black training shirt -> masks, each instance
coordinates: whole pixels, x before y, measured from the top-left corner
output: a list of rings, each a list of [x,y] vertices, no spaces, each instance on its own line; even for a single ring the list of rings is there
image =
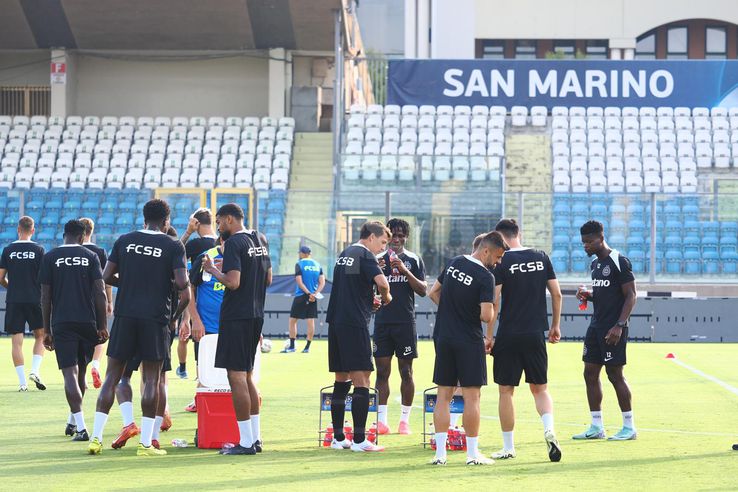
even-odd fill
[[[40,276],[41,284],[50,286],[52,307],[51,320],[51,325],[56,326],[61,323],[96,323],[94,287],[95,281],[102,279],[102,272],[98,256],[87,248],[80,245],[62,245],[53,249],[44,256]]]
[[[185,246],[186,258],[193,264],[195,260],[199,255],[215,246],[216,240],[215,236],[202,236],[189,240]]]
[[[368,328],[372,313],[374,293],[374,278],[382,273],[375,256],[363,244],[357,243],[345,249],[337,258],[333,274],[333,284],[326,317],[328,324],[356,326]]]
[[[232,270],[240,271],[240,281],[239,288],[235,290],[226,288],[221,306],[220,321],[252,319],[264,317],[264,306],[267,286],[266,282],[271,263],[267,246],[258,232],[251,230],[242,230],[229,237],[224,244],[222,270],[224,274]]]
[[[631,263],[629,259],[619,254],[618,250],[612,250],[609,256],[603,261],[595,258],[591,264],[592,289],[593,293],[593,307],[594,313],[589,326],[605,331],[615,326],[621,314],[625,299],[622,290],[622,285],[634,281]]]
[[[442,285],[434,332],[434,339],[447,339],[473,342],[482,340],[483,334],[481,318],[481,303],[494,301],[495,280],[490,271],[479,260],[467,255],[452,258],[437,279]]]
[[[6,303],[23,303],[40,304],[40,286],[38,277],[45,248],[30,240],[18,240],[5,247],[0,258],[0,268],[7,270],[8,288]]]
[[[105,250],[99,246],[93,243],[83,243],[83,246],[95,253],[98,257],[100,264],[101,268],[104,269],[107,263],[107,254]]]
[[[390,286],[390,292],[393,299],[391,303],[383,307],[375,314],[375,323],[415,323],[415,294],[406,276],[399,273],[394,273],[390,263],[390,254],[388,250],[383,257],[385,264],[383,272],[387,279]],[[405,249],[398,257],[419,281],[425,281],[425,267],[422,258]]]
[[[142,230],[128,233],[120,237],[113,246],[109,260],[118,266],[119,283],[115,304],[115,315],[119,316],[150,320],[167,325],[170,315],[173,272],[178,269],[186,269],[184,247],[178,239],[170,237],[159,231]]]
[[[501,285],[501,294],[499,320],[497,335],[532,333],[536,333],[548,330],[548,321],[546,297],[547,284],[548,280],[557,278],[548,255],[542,251],[526,248],[508,250],[498,265],[493,269],[496,285]]]

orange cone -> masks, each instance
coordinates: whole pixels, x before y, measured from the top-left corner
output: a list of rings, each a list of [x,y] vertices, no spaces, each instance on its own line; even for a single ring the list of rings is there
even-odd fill
[[[666,356],[667,359],[674,359],[676,358],[674,354],[672,353],[668,353]]]

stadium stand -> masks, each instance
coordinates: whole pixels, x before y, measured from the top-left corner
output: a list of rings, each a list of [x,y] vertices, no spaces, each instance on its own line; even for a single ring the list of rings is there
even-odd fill
[[[38,241],[48,248],[61,239],[62,226],[67,220],[85,215],[97,220],[99,244],[109,250],[115,237],[138,226],[141,206],[157,188],[252,188],[265,193],[259,199],[259,229],[266,233],[272,249],[279,255],[294,136],[293,118],[223,117],[160,117],[70,116],[65,119],[57,117],[0,116],[0,189],[24,190],[24,211],[38,220]],[[1,236],[4,241],[15,239],[20,199],[2,196],[0,200]],[[197,199],[178,195],[172,199],[173,225],[179,230],[186,228],[188,216],[200,205]]]

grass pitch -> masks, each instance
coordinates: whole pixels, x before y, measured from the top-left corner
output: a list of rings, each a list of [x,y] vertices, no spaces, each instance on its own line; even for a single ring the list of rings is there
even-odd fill
[[[632,387],[638,440],[627,442],[575,442],[569,438],[589,425],[589,417],[582,378],[581,343],[564,343],[550,348],[550,389],[555,402],[556,431],[563,448],[562,462],[549,463],[540,423],[527,387],[521,386],[516,395],[517,422],[515,432],[518,458],[488,467],[465,467],[463,452],[450,452],[447,467],[429,467],[432,451],[421,446],[421,391],[432,384],[433,348],[429,342],[420,342],[420,358],[415,364],[416,400],[411,421],[413,436],[382,436],[385,453],[368,455],[317,448],[319,388],[329,384],[325,341],[314,342],[311,354],[278,354],[283,342],[275,341],[275,351],[263,357],[261,389],[263,395],[262,424],[265,453],[252,457],[224,457],[211,450],[179,449],[170,446],[171,438],[193,439],[197,417],[182,410],[192,398],[195,380],[171,379],[169,390],[174,425],[160,440],[170,455],[159,458],[135,456],[137,437],[118,452],[109,447],[121,426],[120,411],[114,405],[104,436],[105,451],[99,456],[87,456],[85,443],[72,443],[63,434],[68,411],[54,354],[46,354],[41,372],[49,390],[18,393],[16,376],[10,358],[10,340],[0,338],[0,413],[3,427],[0,436],[0,490],[191,490],[265,488],[287,490],[390,490],[457,490],[463,488],[502,490],[736,490],[738,454],[729,448],[738,438],[738,394],[663,357],[671,351],[683,362],[734,388],[738,386],[737,345],[631,344],[626,375]],[[482,389],[482,421],[479,445],[486,455],[501,448],[495,385]],[[614,393],[603,373],[604,399],[603,413],[608,434],[616,432],[622,422]],[[396,372],[391,379],[390,424],[394,430],[399,419],[399,377]],[[86,423],[91,430],[97,390],[90,389],[84,405]],[[32,340],[25,339],[26,367],[30,366]],[[140,422],[139,400],[134,397],[135,418]],[[187,365],[192,376],[195,360]]]

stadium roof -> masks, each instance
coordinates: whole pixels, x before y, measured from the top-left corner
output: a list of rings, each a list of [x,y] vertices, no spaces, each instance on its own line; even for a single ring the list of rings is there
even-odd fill
[[[286,49],[328,51],[333,50],[334,22],[333,10],[342,8],[342,0],[37,0],[0,0],[0,49],[7,50],[54,48],[109,50],[234,50],[261,49],[282,47]]]

